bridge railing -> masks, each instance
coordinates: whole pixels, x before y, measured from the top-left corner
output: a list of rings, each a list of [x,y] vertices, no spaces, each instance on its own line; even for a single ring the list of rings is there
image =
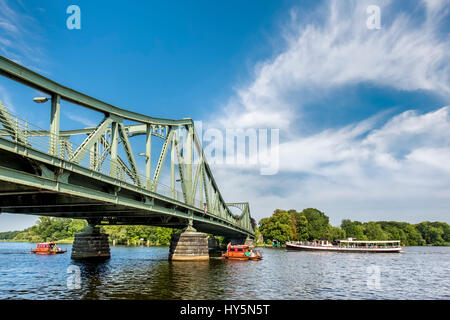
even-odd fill
[[[0,121],[0,138],[6,139],[33,149],[49,154],[66,161],[70,161],[71,153],[80,146],[66,138],[54,135],[42,128],[9,112],[7,116],[3,113],[0,113],[0,117],[6,117],[10,118],[2,120],[7,120],[8,126],[3,125],[4,121]],[[108,154],[103,160],[100,155],[101,165],[95,166],[95,162],[92,153],[84,158],[77,164],[105,175],[109,175],[111,170],[111,161]],[[160,182],[158,183],[157,194],[171,198],[178,201],[183,201],[183,195],[181,191],[177,190],[173,190],[168,186]],[[121,169],[116,177],[120,181],[134,185],[134,181]],[[197,199],[194,204],[198,208],[203,209],[203,204]],[[139,174],[141,179],[145,184],[149,180],[143,174]],[[52,153],[53,147],[59,151]]]
[[[10,112],[0,112],[1,121],[0,122],[0,138],[6,139],[27,147],[49,154],[66,161],[70,161],[73,150],[77,150],[79,146],[69,139],[69,137],[57,136],[30,122],[15,115]],[[108,152],[103,151],[106,156],[102,159],[102,155],[95,155],[92,153],[86,156],[77,164],[110,177],[111,165],[111,160]],[[157,194],[182,202],[184,201],[184,196],[182,192],[174,189],[158,181]],[[131,185],[135,185],[135,181],[122,169],[117,173],[117,179]],[[206,202],[196,197],[193,201],[193,206],[210,214],[212,210],[207,210]],[[239,220],[225,214],[224,213],[223,218],[237,226],[240,226]],[[140,180],[145,185],[149,182],[145,175],[139,173]],[[97,161],[101,161],[100,165]]]

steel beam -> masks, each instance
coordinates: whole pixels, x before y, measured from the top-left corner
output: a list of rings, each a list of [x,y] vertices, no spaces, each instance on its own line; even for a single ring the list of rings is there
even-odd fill
[[[170,143],[172,139],[173,133],[174,135],[174,130],[170,127],[169,132],[167,138],[164,143],[161,152],[155,171],[154,176],[152,182],[152,188],[153,192],[156,192],[158,187],[159,181],[164,163]]]
[[[107,127],[113,122],[113,119],[109,117],[105,117],[95,130],[89,134],[89,135],[83,142],[75,151],[70,161],[77,163],[79,163],[84,157],[90,149],[100,138],[105,132]]]
[[[110,176],[116,179],[118,178],[118,134],[119,136],[118,129],[118,122],[114,122],[110,125],[112,126],[111,135],[111,149],[110,151],[111,159]]]
[[[119,123],[119,135],[122,141],[122,144],[124,148],[128,161],[128,163],[133,174],[132,178],[137,186],[142,186],[140,176],[135,158],[132,149],[130,141],[129,141],[127,132],[126,132],[122,123]]]
[[[146,156],[145,163],[145,177],[146,181],[145,185],[147,189],[147,190],[151,190],[151,137],[152,139],[151,125],[146,125],[146,147],[145,158]]]

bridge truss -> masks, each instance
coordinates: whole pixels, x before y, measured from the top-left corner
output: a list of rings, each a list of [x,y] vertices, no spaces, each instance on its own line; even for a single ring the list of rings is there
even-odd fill
[[[12,114],[0,100],[0,210],[4,212],[79,218],[106,224],[145,224],[180,228],[190,224],[199,231],[230,236],[255,236],[248,203],[237,203],[227,204],[222,197],[202,148],[201,141],[195,129],[192,119],[175,120],[154,118],[116,107],[66,87],[9,60],[0,56],[0,74],[6,77],[47,94],[51,104],[49,129],[41,128]],[[96,111],[104,116],[97,126],[72,130],[60,130],[61,101],[66,101]],[[135,136],[145,136],[145,146],[140,155],[145,157],[145,170],[140,171],[136,160],[138,144],[133,143]],[[169,186],[161,183],[164,166],[167,162],[170,167]],[[75,145],[73,138],[80,135],[85,137],[81,144]],[[162,145],[157,152],[157,161],[152,161],[155,145]],[[238,207],[241,211],[240,215],[234,215],[229,207]],[[155,144],[155,139],[162,142]]]

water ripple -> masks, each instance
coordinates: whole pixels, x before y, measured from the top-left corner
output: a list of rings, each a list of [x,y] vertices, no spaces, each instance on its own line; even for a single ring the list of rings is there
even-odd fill
[[[450,293],[450,247],[407,247],[404,254],[361,254],[298,252],[289,252],[279,249],[262,249],[264,258],[260,262],[211,260],[206,262],[167,262],[168,248],[163,247],[153,248],[139,247],[133,248],[111,247],[112,260],[98,264],[77,262],[70,259],[70,245],[60,245],[68,250],[68,254],[53,256],[40,256],[29,254],[29,249],[34,245],[27,243],[0,243],[0,299],[229,299],[406,299],[450,299]],[[67,279],[72,275],[66,272],[70,264],[80,267],[81,289],[71,289],[67,288]],[[375,279],[367,267],[376,267],[380,274],[374,286],[370,281]]]

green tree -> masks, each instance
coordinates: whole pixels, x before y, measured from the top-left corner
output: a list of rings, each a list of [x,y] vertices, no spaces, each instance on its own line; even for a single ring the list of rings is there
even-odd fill
[[[344,219],[341,224],[341,228],[345,231],[346,237],[357,238],[355,239],[362,240],[367,240],[366,236],[364,234],[364,228],[361,222],[357,221],[352,221],[348,219]]]
[[[327,236],[329,224],[329,218],[322,212],[316,209],[312,208],[308,208],[303,210],[302,212],[305,216],[308,222],[307,226],[308,234],[308,240],[313,240],[322,238]]]
[[[309,239],[309,235],[308,220],[305,215],[304,213],[298,213],[296,216],[296,228],[298,237],[297,240],[301,241],[305,241]]]
[[[344,239],[346,238],[346,234],[344,230],[338,227],[334,227],[330,225],[328,227],[327,236],[327,240],[331,242],[337,240]]]
[[[441,237],[444,235],[444,231],[441,227],[431,224],[433,223],[427,222],[423,222],[417,225],[417,230],[421,233],[422,237],[426,242],[426,244],[433,245],[444,245],[445,243],[444,239]]]
[[[364,235],[366,236],[367,240],[387,240],[388,238],[388,234],[382,230],[381,225],[375,222],[369,222],[364,224]]]

